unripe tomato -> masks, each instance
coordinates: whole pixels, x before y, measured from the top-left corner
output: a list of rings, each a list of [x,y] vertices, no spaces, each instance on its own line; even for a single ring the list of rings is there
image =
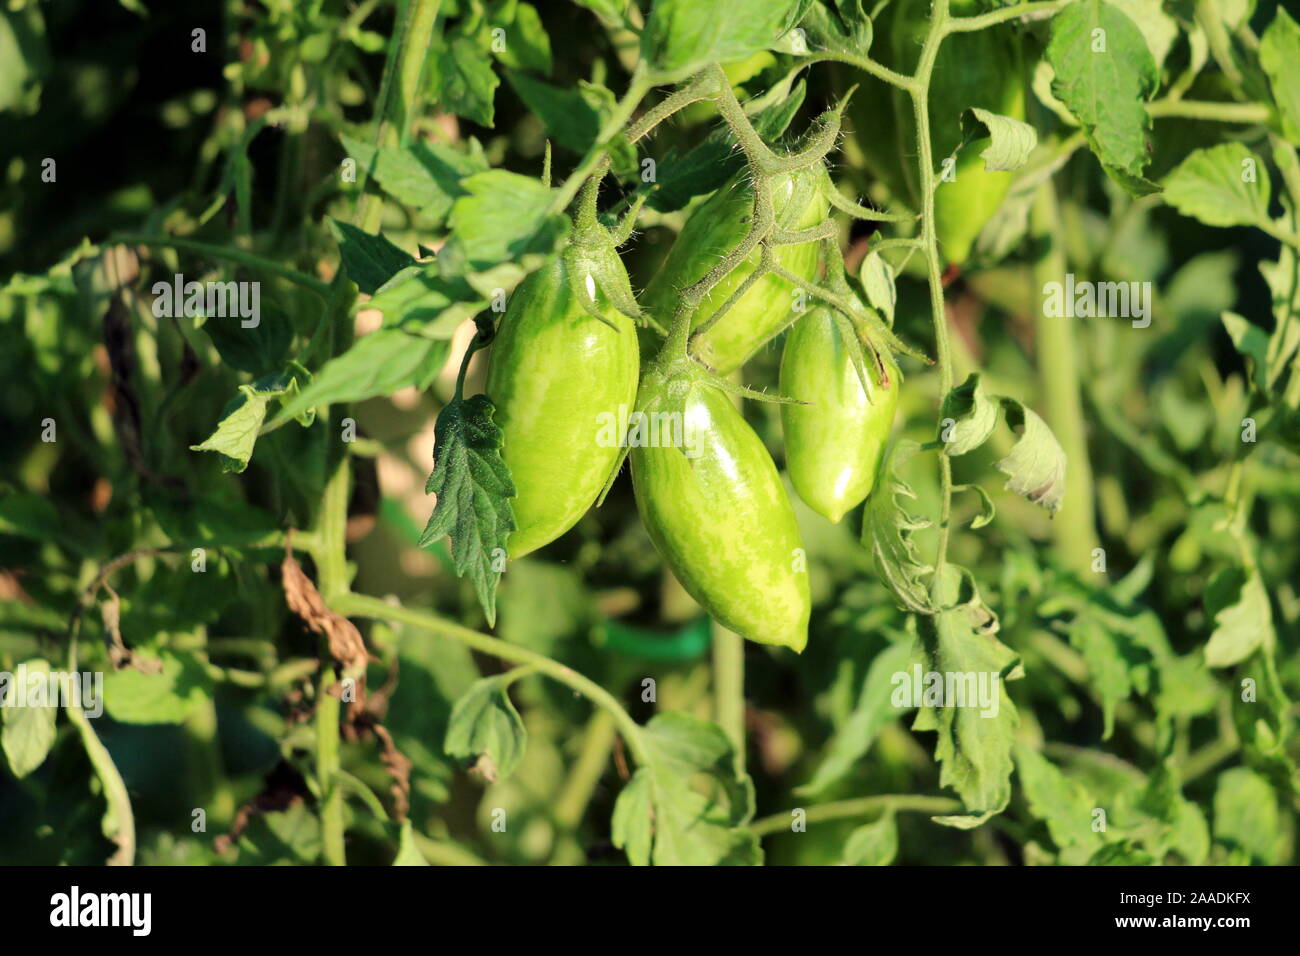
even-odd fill
[[[717,190],[691,214],[663,264],[646,289],[642,302],[666,326],[676,309],[679,292],[704,277],[720,260],[733,251],[750,229],[754,195],[747,170]],[[735,370],[780,330],[792,315],[794,286],[771,274],[761,277],[713,327],[693,341],[693,353],[701,362],[723,374]],[[778,229],[791,231],[815,226],[827,216],[828,205],[821,192],[824,171],[815,167],[773,178],[772,201]],[[761,250],[757,248],[709,291],[690,321],[694,330],[715,312],[760,263]],[[778,264],[804,279],[814,278],[819,256],[816,242],[778,246],[773,257]]]
[[[1006,26],[953,34],[943,40],[934,65],[928,99],[933,157],[939,178],[935,198],[936,234],[943,257],[956,265],[967,260],[975,240],[1004,199],[1015,175],[1009,171],[986,171],[979,155],[988,145],[987,138],[968,144],[959,152],[947,178],[942,164],[962,142],[961,113],[974,106],[1023,121],[1025,114],[1022,40]],[[911,98],[906,92],[891,88],[889,110],[882,110],[868,97],[858,97],[851,106],[851,116],[869,169],[901,201],[916,211],[920,209],[916,132]],[[891,68],[909,75],[915,71],[929,23],[929,0],[900,0],[885,9],[876,26],[890,41],[873,46],[872,53]],[[968,15],[980,9],[972,0],[955,0],[950,9],[954,15]]]
[[[828,311],[819,308],[798,321],[785,341],[780,373],[780,389],[784,395],[810,404],[781,406],[787,470],[798,494],[811,508],[834,522],[865,499],[872,490],[897,407],[901,378],[898,368],[887,349],[879,352],[887,380],[875,378],[872,355],[867,354],[871,392],[865,391],[852,360],[851,347]]]
[[[513,294],[492,347],[486,391],[497,408],[495,419],[504,433],[502,452],[518,492],[512,503],[517,529],[508,540],[509,557],[518,558],[550,542],[571,528],[595,501],[621,452],[612,422],[624,421],[635,402],[639,368],[639,347],[634,322],[611,305],[601,281],[628,281],[617,253],[610,247],[591,253],[603,268],[586,269],[583,258],[562,256],[527,278]],[[577,296],[585,293],[614,329],[584,311]]]
[[[810,607],[810,595],[801,542],[792,507],[769,453],[727,396],[703,380],[700,373],[684,368],[669,374],[652,371],[643,382],[637,405],[660,424],[656,444],[634,445],[630,454],[637,507],[654,543],[686,591],[722,625],[754,642],[789,647],[799,652],[806,646]],[[663,441],[664,424],[678,423],[680,442],[675,446]]]

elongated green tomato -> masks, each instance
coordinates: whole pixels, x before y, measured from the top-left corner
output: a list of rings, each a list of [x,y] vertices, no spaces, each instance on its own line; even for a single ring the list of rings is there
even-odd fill
[[[1009,25],[971,33],[959,33],[946,38],[937,56],[930,92],[930,115],[935,162],[942,163],[961,143],[963,137],[960,120],[962,110],[977,107],[1020,120],[1025,118],[1025,100],[1022,40]],[[941,175],[935,195],[936,234],[945,260],[959,265],[968,258],[976,238],[1004,200],[1015,174],[1009,171],[986,171],[979,155],[988,145],[987,138],[965,145],[957,155],[950,177]],[[911,0],[915,38],[928,27],[928,3]],[[951,11],[965,16],[980,10],[975,0],[957,0]],[[921,49],[914,40],[911,48]]]
[[[721,624],[751,641],[801,650],[806,646],[811,600],[800,538],[790,500],[766,449],[727,396],[688,370],[666,377],[656,370],[648,373],[638,397],[638,408],[647,413],[630,433],[632,473],[638,508],[653,542],[687,592]]]
[[[979,234],[1004,200],[1015,174],[1007,171],[986,171],[979,155],[989,143],[986,138],[963,146],[950,166],[943,165],[962,143],[961,113],[975,106],[1023,121],[1025,114],[1022,40],[1006,25],[980,31],[951,34],[940,45],[932,74],[928,99],[933,157],[940,173],[935,196],[936,233],[944,259],[957,265],[966,261]],[[911,99],[907,92],[891,88],[889,109],[879,109],[868,96],[856,97],[849,110],[868,169],[903,203],[915,210],[920,210],[920,187],[916,165],[916,132]],[[888,42],[875,44],[871,52],[886,66],[909,75],[915,71],[930,22],[930,0],[897,0],[884,9],[877,23],[877,35],[888,36]],[[955,15],[970,15],[980,10],[977,0],[953,0],[950,11]]]
[[[797,493],[811,508],[836,523],[870,494],[891,429],[902,380],[897,366],[886,348],[879,351],[880,366],[873,368],[875,357],[867,353],[870,392],[864,389],[852,359],[851,347],[826,309],[816,309],[796,323],[785,342],[780,373],[781,393],[809,404],[781,406],[787,469]]]
[[[508,540],[509,557],[518,558],[548,543],[570,529],[593,504],[620,455],[618,423],[626,420],[635,402],[639,368],[639,350],[634,322],[611,305],[605,284],[629,281],[615,250],[608,249],[561,257],[527,278],[513,294],[492,347],[486,391],[497,408],[495,419],[504,433],[503,454],[518,492],[512,503],[517,529]],[[579,296],[585,294],[611,327],[583,310]]]
[[[729,181],[692,212],[659,271],[654,276],[642,297],[647,309],[666,323],[675,312],[680,291],[703,278],[719,261],[732,252],[750,229],[754,195],[747,171]],[[777,333],[792,318],[796,288],[787,281],[769,274],[759,278],[716,324],[692,340],[692,353],[703,363],[723,374],[735,370]],[[821,191],[824,173],[819,166],[774,178],[771,193],[777,228],[790,231],[812,227],[826,218],[828,206]],[[692,330],[708,320],[757,267],[762,252],[757,248],[711,289],[691,318]],[[814,277],[819,255],[816,242],[778,246],[773,257],[777,264],[806,280]]]

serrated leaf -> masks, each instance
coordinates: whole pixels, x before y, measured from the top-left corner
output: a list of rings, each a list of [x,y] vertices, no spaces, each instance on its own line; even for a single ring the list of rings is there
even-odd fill
[[[444,742],[444,749],[448,755],[463,761],[475,761],[475,769],[489,783],[508,777],[516,768],[526,749],[527,736],[523,721],[508,695],[508,687],[516,676],[508,673],[476,681],[456,702],[452,710]]]
[[[987,396],[980,383],[980,373],[972,373],[962,384],[953,388],[944,398],[941,414],[942,418],[940,436],[944,453],[953,456],[962,455],[982,445],[992,433],[998,419],[998,404]]]
[[[990,143],[979,155],[985,162],[985,169],[990,171],[1018,169],[1026,164],[1037,143],[1037,134],[1033,127],[1022,121],[980,108],[971,108],[963,112],[961,119],[964,136],[970,142],[978,138],[977,131],[982,126],[987,132]]]
[[[736,775],[730,741],[717,725],[682,713],[669,711],[656,715],[643,730],[649,761],[635,773],[616,801],[612,824],[612,842],[626,852],[633,865],[755,865],[762,861],[757,838],[742,826],[753,813],[753,786],[747,775]],[[707,775],[708,790],[694,790],[689,781],[698,774]]]
[[[966,806],[966,813],[935,817],[936,822],[963,829],[974,828],[1005,809],[1010,799],[1011,751],[1019,718],[1002,682],[1020,671],[1018,657],[990,633],[978,633],[970,604],[956,604],[934,614],[918,618],[923,673],[940,675],[946,692],[950,683],[955,692],[959,686],[966,699],[958,700],[944,699],[940,707],[923,697],[917,718],[926,715],[920,726],[932,726],[938,734],[934,756],[941,766],[940,785],[955,790]],[[944,579],[941,597],[945,604],[956,598],[959,583],[954,572]],[[988,701],[968,699],[982,685],[996,696]]]
[[[1095,154],[1112,177],[1131,193],[1140,194],[1149,190],[1142,175],[1149,158],[1147,134],[1151,123],[1144,104],[1159,86],[1159,71],[1140,29],[1121,11],[1102,0],[1076,0],[1053,17],[1046,57],[1055,72],[1051,92],[1077,117]]]
[[[863,516],[862,543],[871,551],[877,571],[904,607],[922,614],[933,613],[934,609],[925,579],[933,567],[922,561],[911,537],[913,531],[932,526],[929,519],[908,513],[898,499],[916,499],[915,492],[898,477],[898,471],[921,447],[911,440],[902,440],[895,445],[881,467],[876,489],[867,501]]]
[[[0,675],[0,743],[13,775],[21,779],[41,766],[57,739],[57,709],[48,700],[54,686],[50,683],[51,667],[45,659],[35,658],[21,663],[13,672]],[[81,675],[71,675],[76,680]]]
[[[1207,225],[1220,227],[1254,225],[1268,221],[1269,179],[1265,166],[1241,143],[1226,143],[1195,150],[1166,177],[1164,200],[1178,211]]]
[[[548,76],[552,69],[552,56],[551,45],[536,8],[527,3],[520,2],[512,5],[504,5],[503,9],[510,10],[513,6],[512,15],[508,21],[492,20],[503,24],[504,34],[502,48],[494,50],[496,56],[505,65],[516,70],[531,70]]]
[[[418,542],[423,549],[449,534],[458,576],[469,574],[490,625],[495,623],[495,591],[504,567],[507,538],[516,527],[509,499],[517,494],[501,453],[502,431],[493,421],[494,406],[488,396],[479,394],[468,399],[454,398],[439,414],[435,428],[434,468],[426,484],[426,494],[437,494],[436,505]]]
[[[1066,455],[1051,430],[1036,413],[1015,399],[1000,397],[1008,423],[1013,429],[1022,428],[1021,435],[1008,455],[996,463],[996,467],[1009,477],[1006,488],[1053,512],[1059,511],[1064,493],[1066,474]]]

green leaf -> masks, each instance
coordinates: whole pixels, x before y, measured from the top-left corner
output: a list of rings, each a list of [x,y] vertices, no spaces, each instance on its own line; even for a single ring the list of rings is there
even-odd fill
[[[881,467],[876,489],[867,501],[863,516],[862,543],[871,551],[877,571],[905,608],[927,615],[934,610],[925,578],[934,569],[923,562],[911,537],[911,532],[932,526],[930,519],[910,514],[899,502],[899,498],[916,499],[915,491],[898,477],[899,470],[921,447],[913,441],[903,439],[895,445]]]
[[[247,467],[265,417],[268,401],[297,393],[297,381],[291,374],[279,373],[258,380],[250,385],[240,386],[238,395],[228,403],[214,432],[202,443],[190,446],[190,450],[215,452],[222,456],[222,467],[225,472],[243,472]],[[282,410],[281,417],[291,417]]]
[[[12,534],[43,541],[58,536],[60,531],[60,519],[58,510],[49,498],[25,492],[11,492],[7,490],[0,498],[0,534]]]
[[[844,843],[843,860],[844,865],[865,866],[887,866],[894,862],[898,851],[898,837],[896,817],[892,810],[886,810],[878,820],[855,829]]]
[[[505,65],[516,70],[529,70],[549,75],[552,69],[552,55],[550,41],[535,7],[527,3],[513,3],[513,16],[504,23],[504,49],[495,51],[497,58]],[[501,23],[500,19],[489,22]]]
[[[106,711],[116,721],[133,724],[179,724],[184,722],[195,709],[211,698],[213,685],[204,665],[194,653],[163,650],[159,655],[163,666],[162,673],[147,673],[131,667],[106,673],[104,680],[104,703]]]
[[[1031,154],[1037,145],[1037,134],[1033,127],[1022,121],[980,108],[971,108],[963,112],[961,120],[964,137],[970,143],[979,138],[980,127],[987,131],[989,145],[979,154],[985,161],[985,169],[990,171],[1019,169],[1027,163]]]
[[[913,642],[901,642],[891,645],[875,657],[866,675],[854,709],[831,739],[827,752],[810,781],[795,790],[798,795],[816,796],[848,774],[856,762],[867,754],[877,734],[882,728],[900,715],[900,710],[894,707],[891,697],[895,684],[895,675],[905,671],[912,654]]]
[[[527,735],[521,718],[508,696],[508,687],[518,676],[508,673],[477,681],[453,706],[443,748],[449,755],[464,761],[471,761],[476,771],[489,783],[509,776],[517,766],[526,749]]]
[[[887,325],[893,326],[897,297],[895,270],[878,251],[870,251],[864,258],[858,273],[868,304],[879,312]]]
[[[638,769],[616,800],[612,822],[613,843],[625,851],[633,865],[756,865],[762,861],[757,838],[742,826],[753,813],[753,787],[747,775],[736,775],[733,750],[724,732],[717,725],[682,713],[669,711],[656,715],[642,731],[649,762]],[[690,780],[697,774],[704,774],[709,785],[704,791],[692,788]]]
[[[499,169],[469,176],[461,182],[467,194],[455,201],[450,219],[455,244],[450,252],[446,246],[440,255],[443,275],[461,274],[465,271],[481,271],[509,263],[518,275],[517,281],[540,266],[559,246],[568,229],[568,221],[563,215],[548,213],[555,192],[535,179]],[[481,294],[492,290],[466,277]],[[457,257],[455,272],[450,260]]]
[[[1053,17],[1046,58],[1056,72],[1051,91],[1080,122],[1092,149],[1109,175],[1134,196],[1153,191],[1142,175],[1149,158],[1147,134],[1151,123],[1144,104],[1159,87],[1159,71],[1140,29],[1121,11],[1102,0],[1077,0]]]
[[[398,852],[392,864],[394,866],[430,866],[429,862],[424,856],[415,840],[413,827],[409,821],[404,821],[401,825]]]
[[[1153,857],[1141,849],[1132,840],[1124,840],[1118,842],[1106,844],[1093,855],[1088,861],[1089,866],[1153,866],[1156,862]]]
[[[203,319],[201,329],[209,337],[224,363],[232,368],[258,376],[268,375],[280,367],[293,338],[293,327],[288,315],[271,303],[266,302],[261,305],[261,317],[255,326],[245,327],[240,316],[213,316]]]
[[[0,743],[14,776],[21,779],[37,769],[46,759],[57,738],[56,719],[58,710],[49,702],[55,686],[50,682],[51,668],[46,660],[35,658],[19,664],[13,673],[0,676],[0,716],[3,725],[0,729]],[[80,675],[73,674],[71,679],[79,679]]]
[[[435,31],[435,39],[427,62],[439,107],[486,127],[492,127],[494,120],[494,94],[500,81],[495,72],[491,55],[474,39],[461,35],[452,35],[442,40]]]
[[[1235,312],[1225,311],[1220,315],[1223,325],[1237,350],[1247,360],[1251,383],[1264,394],[1268,393],[1269,350],[1270,334]]]
[[[239,838],[239,863],[246,866],[259,865],[313,864],[319,861],[322,846],[320,820],[317,814],[302,801],[286,810],[256,813],[251,816],[248,826]]]
[[[400,329],[381,329],[359,339],[344,353],[330,360],[319,370],[311,384],[286,401],[271,424],[280,424],[322,404],[354,402],[377,396],[385,396],[410,386],[422,391],[434,380],[446,361],[450,346],[447,341],[411,335]]]
[[[1061,852],[1076,848],[1084,854],[1077,862],[1083,862],[1101,847],[1103,839],[1093,828],[1094,801],[1079,783],[1071,779],[1036,750],[1022,742],[1017,742],[1014,749],[1020,784],[1031,813],[1046,824],[1054,842]]]
[[[1005,487],[1054,513],[1060,509],[1065,487],[1066,455],[1051,430],[1036,413],[1015,399],[1000,397],[1008,423],[1013,429],[1023,428],[1021,435],[1007,456],[996,463],[996,467],[1010,477]]]
[[[1166,202],[1185,215],[1197,219],[1207,225],[1218,227],[1256,225],[1268,221],[1269,179],[1266,167],[1241,143],[1225,143],[1196,150],[1168,175],[1164,182]]]
[[[1125,656],[1121,637],[1111,632],[1103,623],[1100,616],[1083,612],[1069,628],[1069,643],[1081,654],[1088,667],[1090,683],[1101,698],[1104,724],[1101,738],[1109,739],[1113,731],[1115,710],[1119,702],[1128,698],[1133,691],[1129,673],[1129,663]]]
[[[1242,662],[1261,647],[1273,648],[1275,641],[1269,598],[1260,573],[1231,566],[1218,571],[1208,583],[1204,600],[1206,614],[1216,625],[1205,648],[1205,661],[1208,667],[1228,667]]]
[[[574,88],[557,87],[521,73],[509,73],[507,79],[526,106],[541,121],[547,132],[559,145],[579,155],[585,155],[595,144],[604,121],[612,112],[616,102],[613,93],[604,87],[580,79]],[[618,173],[628,176],[635,168],[636,150],[623,138],[613,144],[614,169]]]
[[[792,24],[791,20],[802,5],[796,0],[733,0],[721,5],[702,4],[695,0],[655,0],[641,38],[641,55],[655,70],[655,80],[661,84],[682,80],[713,62],[728,63],[744,59],[773,45]]]
[[[1148,48],[1158,69],[1163,66],[1167,57],[1179,35],[1178,23],[1164,9],[1164,0],[1106,0],[1128,16],[1143,34]]]
[[[485,309],[489,303],[462,278],[441,276],[437,263],[430,265],[414,265],[394,275],[364,307],[382,311],[385,328],[399,328],[406,333],[432,339],[450,340],[459,326]]]
[[[446,144],[415,142],[404,148],[375,149],[367,144],[342,136],[342,141],[349,154],[360,164],[369,166],[373,159],[372,176],[385,192],[402,204],[415,208],[438,224],[444,222],[455,200],[465,194],[459,180],[489,168],[477,143],[471,139],[469,151],[463,151]]]
[[[975,828],[1005,808],[1010,800],[1011,750],[1019,717],[1002,681],[1019,674],[1019,658],[985,629],[977,598],[918,619],[923,674],[939,674],[944,695],[941,705],[925,698],[926,682],[917,721],[921,727],[938,731],[935,756],[941,767],[940,785],[955,790],[966,806],[966,814],[935,817],[936,822],[963,829]],[[959,582],[951,566],[942,586],[941,598],[946,602],[957,597]],[[982,702],[977,695],[981,686],[993,696]],[[959,699],[950,699],[948,690],[964,695]]]
[[[419,542],[424,549],[449,534],[458,576],[470,575],[478,597],[490,624],[495,624],[495,591],[505,564],[507,538],[516,527],[509,500],[517,494],[501,453],[502,431],[493,422],[494,407],[488,396],[479,394],[468,399],[454,398],[439,414],[435,428],[434,468],[426,484],[426,494],[437,494],[437,501]]]
[[[1231,849],[1239,849],[1248,854],[1252,862],[1263,865],[1278,864],[1284,829],[1279,813],[1277,795],[1265,778],[1244,767],[1236,767],[1219,774],[1213,804],[1215,841]]]
[[[810,4],[799,25],[806,35],[808,49],[802,51],[789,47],[783,51],[796,54],[825,51],[864,55],[870,50],[874,37],[873,20],[863,12],[861,3],[855,2],[851,4],[842,2],[828,3],[817,2]]]
[[[1292,145],[1300,146],[1300,27],[1283,6],[1279,6],[1276,15],[1260,39],[1259,52],[1260,65],[1268,77],[1283,134]]]
[[[402,269],[415,264],[415,258],[380,235],[372,235],[352,225],[331,218],[331,225],[339,245],[343,268],[362,293],[372,295]]]
[[[992,433],[998,421],[998,404],[988,397],[981,386],[979,373],[972,373],[965,382],[955,387],[945,396],[942,406],[940,436],[944,453],[953,456],[962,455],[982,445]]]

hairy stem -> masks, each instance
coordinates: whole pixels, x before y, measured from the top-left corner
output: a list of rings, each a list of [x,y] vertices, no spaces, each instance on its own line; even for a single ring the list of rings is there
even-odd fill
[[[938,814],[960,812],[963,808],[961,802],[955,799],[935,796],[904,794],[900,795],[878,795],[835,802],[807,808],[804,819],[809,823],[822,822],[866,816],[887,809]],[[770,835],[789,829],[794,818],[790,812],[776,814],[754,821],[748,828],[758,836]]]

